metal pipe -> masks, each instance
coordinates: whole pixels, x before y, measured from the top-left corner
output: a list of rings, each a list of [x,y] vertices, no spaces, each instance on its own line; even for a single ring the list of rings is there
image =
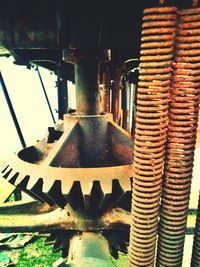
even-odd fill
[[[91,60],[80,60],[79,61],[75,63],[75,76],[76,94],[77,106],[76,111],[77,109],[77,114],[84,115],[96,115],[100,114],[99,94],[98,77],[98,64],[97,60]]]
[[[37,67],[36,71],[37,71],[39,78],[43,91],[47,104],[52,118],[54,124],[56,123],[53,113],[51,106],[49,101],[48,96],[46,92],[46,90],[42,79],[41,74],[38,67]]]
[[[13,106],[8,93],[3,77],[1,71],[0,73],[0,83],[4,93],[5,98],[7,102],[13,121],[14,122],[17,133],[23,148],[27,147],[26,146],[26,144],[20,127],[14,110]]]
[[[110,72],[105,72],[102,74],[103,78],[102,84],[103,83],[105,88],[104,97],[104,112],[109,113],[110,113],[110,107],[111,109],[110,105],[111,107],[110,103],[111,104],[110,98],[111,92],[110,94],[111,86],[111,76]]]
[[[137,89],[136,84],[132,84],[132,92],[131,90],[132,96],[132,103],[131,118],[131,133],[134,137],[135,130],[136,116],[136,104],[137,100],[136,97],[137,93]]]
[[[58,117],[59,119],[63,119],[63,115],[67,113],[68,111],[68,88],[67,81],[62,79],[58,74],[57,82],[58,98]]]
[[[79,266],[86,267],[90,265],[94,267],[98,267],[102,266],[107,267],[114,267],[114,266],[110,261],[110,257],[108,241],[101,235],[102,234],[89,232],[87,233],[83,233],[79,235],[73,237],[70,243],[70,246],[68,258],[68,262],[69,262],[67,266]]]
[[[123,112],[122,125],[123,129],[124,129],[129,132],[130,132],[131,125],[130,124],[130,118],[131,112],[130,114],[131,106],[131,83],[130,85],[129,81],[125,80],[123,85],[122,94],[122,108]]]
[[[5,203],[0,206],[0,228],[2,233],[11,232],[29,232],[61,230],[73,230],[81,232],[87,232],[95,230],[100,232],[104,230],[106,231],[110,230],[111,231],[126,230],[128,231],[131,220],[130,212],[119,208],[114,208],[108,212],[104,213],[100,218],[95,220],[89,217],[86,220],[84,212],[78,212],[73,210],[68,203],[63,209],[58,208],[57,205],[51,206],[45,203],[41,203],[38,201],[33,201],[29,202],[25,201],[16,201],[18,202]]]
[[[112,86],[112,107],[113,119],[118,125],[120,121],[120,85],[121,75],[121,71],[117,70],[116,71],[114,75],[114,82]]]

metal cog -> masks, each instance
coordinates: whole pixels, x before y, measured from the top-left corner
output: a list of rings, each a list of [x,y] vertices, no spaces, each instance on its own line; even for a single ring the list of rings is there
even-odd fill
[[[127,149],[128,161],[116,166],[88,167],[84,168],[70,167],[64,167],[54,162],[59,159],[66,148],[66,142],[69,138],[71,133],[79,127],[77,121],[74,121],[68,129],[61,133],[58,141],[54,142],[49,153],[46,152],[49,145],[44,139],[38,143],[35,147],[33,146],[24,149],[19,152],[2,171],[2,175],[7,181],[23,190],[34,198],[43,202],[46,202],[51,205],[56,204],[62,208],[68,203],[75,209],[85,209],[87,213],[95,217],[99,217],[107,210],[117,206],[130,210],[131,196],[131,182],[133,170],[133,166],[129,159],[132,157],[132,141],[125,133],[122,128],[122,132],[117,128],[117,134],[121,133],[127,145]],[[114,127],[110,122],[112,128]]]

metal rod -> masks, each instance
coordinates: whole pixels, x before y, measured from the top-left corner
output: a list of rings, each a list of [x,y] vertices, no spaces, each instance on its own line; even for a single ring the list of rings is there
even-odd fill
[[[26,146],[26,144],[20,127],[14,110],[13,106],[8,93],[3,77],[1,71],[0,73],[0,83],[4,93],[5,98],[9,108],[10,112],[11,115],[17,131],[18,135],[19,138],[23,148],[27,147]]]
[[[104,104],[103,102],[104,108],[104,112],[109,113],[111,112],[111,103],[110,99],[111,93],[111,75],[109,67],[109,65],[106,70],[105,69],[103,73],[102,74],[102,83],[103,83],[105,88],[104,95]]]
[[[67,81],[62,79],[58,74],[57,84],[58,94],[58,117],[59,119],[63,119],[63,115],[67,113],[68,111],[68,88]]]
[[[81,60],[75,64],[75,82],[76,86],[77,106],[77,112],[78,114],[87,115],[95,115],[100,114],[99,96],[98,75],[98,61],[96,60]]]
[[[129,132],[130,132],[131,127],[130,122],[130,118],[131,112],[130,114],[131,104],[131,84],[127,80],[123,82],[122,99],[122,107],[123,113],[122,124],[122,128]]]
[[[168,116],[168,120],[167,141],[165,151],[165,166],[163,174],[162,191],[163,191],[160,212],[159,230],[158,235],[157,266],[172,266],[181,267],[183,258],[187,220],[192,178],[195,146],[197,136],[198,118],[200,100],[198,76],[194,68],[188,70],[188,65],[193,66],[197,65],[196,56],[200,51],[198,47],[189,54],[179,47],[183,44],[186,47],[196,46],[195,40],[196,34],[192,32],[190,35],[191,40],[185,39],[185,33],[181,32],[175,38],[174,54],[176,55],[173,62],[173,69],[170,87],[170,102]],[[190,20],[191,14],[184,15],[192,10],[186,9],[178,14],[178,22],[177,29],[181,28],[183,20]],[[193,9],[199,16],[199,9]],[[187,57],[182,56],[182,51],[187,54]],[[196,29],[200,30],[200,27],[196,26]]]
[[[162,75],[157,75],[157,73],[152,73],[152,68],[148,61],[148,56],[140,57],[140,72],[137,93],[137,107],[134,144],[134,155],[133,166],[134,172],[133,176],[134,178],[132,194],[131,229],[130,234],[129,261],[130,267],[136,267],[143,266],[154,267],[155,251],[157,239],[157,232],[160,207],[160,200],[162,189],[162,177],[164,161],[168,116],[168,101],[170,94],[168,88],[164,83],[170,84],[170,68],[167,69],[165,83],[162,82]],[[180,265],[170,265],[169,261],[156,266],[174,266],[178,267]],[[152,49],[150,53],[153,61],[155,57],[154,50]],[[149,42],[145,43],[151,47],[152,38],[150,34]],[[172,48],[168,53],[170,59],[173,55]],[[158,96],[155,94],[156,87],[160,89]],[[161,52],[163,49],[158,41],[158,47]],[[141,54],[146,53],[141,45]],[[175,24],[176,20],[175,14],[173,23]],[[161,33],[162,38],[165,39],[165,35]],[[153,27],[156,22],[152,19]],[[172,61],[168,64],[171,68]],[[159,15],[161,8],[157,12]],[[163,72],[163,67],[159,69]],[[172,8],[171,14],[175,9]],[[142,32],[142,41],[144,34]]]
[[[54,124],[56,123],[53,113],[51,106],[49,101],[48,96],[46,92],[45,86],[44,85],[43,80],[40,73],[38,66],[36,70],[37,71],[41,85],[43,90],[46,101],[52,118]]]
[[[121,72],[117,70],[116,71],[114,75],[114,83],[112,89],[112,107],[113,119],[118,125],[120,121],[120,88]]]

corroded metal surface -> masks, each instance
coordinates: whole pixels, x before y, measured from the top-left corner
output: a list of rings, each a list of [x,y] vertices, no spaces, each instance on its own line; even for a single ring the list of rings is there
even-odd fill
[[[93,115],[100,114],[100,105],[99,100],[100,102],[98,87],[98,61],[96,60],[83,60],[79,59],[79,61],[75,63],[75,74],[76,96],[76,108],[77,114],[88,115]]]
[[[171,266],[182,267],[183,250],[186,230],[187,215],[191,185],[194,155],[197,127],[199,106],[200,80],[198,64],[200,51],[199,46],[195,46],[195,42],[199,37],[200,28],[197,26],[196,15],[190,15],[197,12],[195,9],[179,11],[175,54],[175,58],[172,86],[170,94],[169,117],[166,160],[164,175],[163,192],[161,206],[161,211],[159,227],[158,249],[157,258],[157,266]],[[199,30],[194,32],[193,27]],[[198,10],[198,17],[199,19],[199,8]],[[194,50],[190,47],[192,45]]]
[[[132,141],[129,135],[117,125],[107,116],[82,117],[66,116],[66,120],[64,124],[64,132],[58,141],[53,144],[53,148],[49,151],[47,151],[45,140],[43,145],[28,148],[19,152],[18,156],[14,157],[2,172],[3,177],[13,184],[17,186],[38,200],[45,201],[51,205],[56,204],[63,208],[69,202],[74,209],[83,208],[95,216],[99,216],[107,209],[113,207],[122,201],[126,200],[131,191],[132,163],[133,159],[132,154]]]
[[[156,239],[160,200],[164,159],[166,136],[168,117],[168,108],[171,72],[171,67],[173,55],[173,44],[175,35],[176,13],[176,8],[173,7],[169,8],[155,8],[144,10],[143,27],[140,63],[140,71],[138,87],[137,102],[136,124],[134,146],[134,178],[132,198],[132,211],[130,239],[129,258],[130,266],[145,266],[152,267],[154,264]],[[159,27],[161,22],[164,22],[162,28]],[[172,26],[168,27],[169,22]]]
[[[130,221],[130,213],[120,208],[112,209],[103,214],[99,219],[94,220],[92,216],[87,215],[83,210],[74,211],[70,205],[66,205],[64,209],[59,208],[57,205],[51,206],[45,203],[41,203],[37,201],[27,202],[22,201],[18,201],[14,203],[8,203],[1,205],[0,210],[0,226],[1,232],[46,232],[58,230],[67,231],[95,231],[120,230],[125,230],[129,229]]]
[[[110,66],[108,63],[104,65],[104,68],[102,72],[102,84],[104,85],[103,108],[104,112],[109,113],[111,112],[111,73]]]
[[[131,124],[130,126],[131,114],[132,116],[131,111],[131,85],[129,81],[127,80],[126,79],[123,83],[122,94],[122,125],[123,129],[124,129],[128,132],[130,132]]]
[[[83,234],[73,237],[71,241],[70,249],[68,259],[69,263],[71,263],[70,266],[78,267],[80,266],[85,267],[89,266],[98,267],[102,266],[107,267],[114,267],[110,260],[109,251],[108,241],[100,234],[92,233],[83,233]],[[68,264],[65,266],[69,266]]]
[[[120,70],[118,69],[117,68],[114,74],[114,83],[112,85],[112,107],[113,119],[118,125],[120,122],[120,111],[121,107],[120,102],[121,82],[121,76],[122,74]]]

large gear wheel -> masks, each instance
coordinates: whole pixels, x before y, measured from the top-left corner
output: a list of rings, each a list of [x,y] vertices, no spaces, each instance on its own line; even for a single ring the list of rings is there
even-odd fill
[[[51,205],[56,204],[62,208],[68,203],[75,209],[83,209],[92,216],[97,217],[101,216],[106,210],[116,206],[120,206],[130,211],[131,193],[131,182],[133,170],[132,163],[132,141],[129,135],[116,124],[112,120],[110,115],[91,116],[81,117],[66,115],[63,125],[60,125],[54,132],[54,136],[60,136],[59,140],[55,140],[56,137],[49,136],[41,141],[35,146],[29,147],[19,152],[2,171],[3,177],[12,184],[18,187],[36,199]],[[50,138],[52,143],[47,143]]]

